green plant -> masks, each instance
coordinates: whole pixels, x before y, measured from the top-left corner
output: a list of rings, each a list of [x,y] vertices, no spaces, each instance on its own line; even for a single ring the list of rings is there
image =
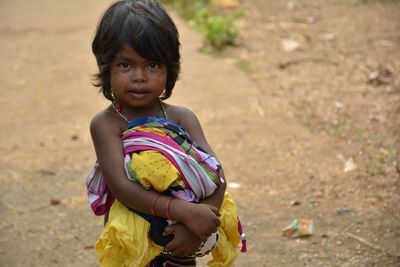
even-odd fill
[[[234,45],[236,39],[239,31],[235,23],[237,19],[244,15],[243,11],[238,11],[231,13],[221,14],[221,10],[213,10],[210,6],[210,0],[162,0],[163,3],[172,5],[177,12],[179,16],[189,21],[190,24],[200,31],[204,38],[205,44],[204,51],[215,51],[213,50],[221,51],[227,46]]]
[[[165,4],[169,4],[170,5],[175,9],[179,16],[187,20],[190,20],[194,18],[198,10],[205,8],[210,4],[210,0],[162,0],[161,2]]]
[[[250,62],[248,60],[242,59],[238,59],[237,61],[236,59],[235,65],[241,70],[247,74],[252,74],[254,71],[252,67]]]
[[[379,155],[376,157],[376,161],[381,164],[385,164],[385,159],[383,155]]]
[[[237,12],[224,16],[216,14],[205,8],[198,11],[192,21],[192,25],[199,29],[206,41],[206,50],[216,50],[221,51],[227,46],[234,44],[239,32],[237,27],[235,23],[238,18],[243,15],[243,12]]]
[[[345,0],[343,1],[347,4],[354,5],[358,4],[362,2],[364,2],[364,0]]]
[[[344,0],[345,3],[352,5],[362,4],[365,3],[380,2],[384,3],[382,2],[400,2],[400,0]]]
[[[332,126],[331,131],[331,133],[337,136],[341,136],[343,132],[343,127],[340,123],[336,123]]]

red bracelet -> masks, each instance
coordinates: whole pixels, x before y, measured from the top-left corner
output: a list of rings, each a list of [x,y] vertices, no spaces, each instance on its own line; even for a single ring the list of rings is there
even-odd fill
[[[155,211],[155,205],[156,201],[160,198],[161,195],[160,194],[157,196],[152,200],[151,213],[153,216],[156,216]]]
[[[173,200],[174,202],[175,198],[172,198],[167,202],[166,207],[166,214],[168,219],[171,220],[172,220],[171,216],[170,215],[170,211],[169,213],[170,209],[170,206]]]

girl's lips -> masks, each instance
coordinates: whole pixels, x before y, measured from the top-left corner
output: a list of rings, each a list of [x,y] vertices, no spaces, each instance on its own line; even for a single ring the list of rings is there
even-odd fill
[[[142,98],[149,94],[149,92],[147,91],[128,91],[128,94],[136,98]]]

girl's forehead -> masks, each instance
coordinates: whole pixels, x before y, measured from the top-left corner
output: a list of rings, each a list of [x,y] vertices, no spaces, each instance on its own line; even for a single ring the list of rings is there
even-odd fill
[[[147,46],[143,47],[139,44],[139,47],[137,48],[130,44],[125,42],[118,51],[115,55],[114,59],[119,58],[134,58],[137,60],[143,60],[156,61],[162,63],[166,62],[165,61],[165,60],[160,54],[155,51],[154,52],[154,47]]]
[[[118,58],[129,58],[146,59],[138,53],[134,48],[128,45],[125,45],[121,47],[121,48],[117,53],[115,57]]]

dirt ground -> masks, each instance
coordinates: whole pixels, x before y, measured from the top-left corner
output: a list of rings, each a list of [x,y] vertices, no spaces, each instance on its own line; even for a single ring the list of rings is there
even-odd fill
[[[240,5],[247,13],[240,21],[241,35],[237,47],[227,50],[221,55],[206,55],[199,52],[202,45],[201,37],[183,22],[176,19],[181,34],[183,71],[170,103],[187,105],[198,114],[209,141],[223,163],[229,184],[228,189],[237,201],[241,219],[248,236],[248,252],[238,258],[236,266],[400,266],[400,42],[400,3],[373,3],[351,5],[342,0],[299,0],[293,1],[243,0]],[[103,0],[58,1],[2,0],[0,4],[0,116],[1,127],[0,136],[0,266],[98,266],[93,246],[102,229],[102,219],[92,215],[86,200],[85,178],[95,158],[88,130],[90,117],[108,104],[92,85],[90,79],[96,68],[90,45],[98,17],[111,1]],[[297,218],[312,219],[315,231],[309,238],[291,239],[282,236],[281,229]],[[199,266],[205,266],[206,259],[201,259]]]

